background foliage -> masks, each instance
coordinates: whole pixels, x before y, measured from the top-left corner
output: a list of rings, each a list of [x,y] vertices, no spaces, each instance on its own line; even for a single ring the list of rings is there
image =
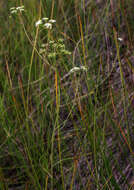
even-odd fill
[[[0,189],[21,189],[19,190],[28,189],[62,190],[109,189],[133,189],[134,179],[134,118],[134,91],[134,66],[133,43],[134,35],[133,12],[134,4],[132,0],[107,0],[103,1],[99,0],[69,0],[65,1],[57,0],[24,0],[4,1],[0,0],[0,7],[0,93]],[[51,30],[44,28],[41,26],[35,27],[36,22],[45,17],[56,20]],[[10,7],[16,7],[24,5],[24,11],[15,14],[11,14]],[[43,46],[43,53],[40,51]]]

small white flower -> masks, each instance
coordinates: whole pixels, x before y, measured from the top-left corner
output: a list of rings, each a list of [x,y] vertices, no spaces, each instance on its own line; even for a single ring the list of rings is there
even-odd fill
[[[11,7],[10,10],[15,10],[16,8],[15,7]]]
[[[41,19],[44,21],[47,21],[48,19],[49,18],[45,17]]]
[[[25,11],[24,9],[19,9],[20,12]]]
[[[81,67],[76,67],[72,68],[69,72],[69,74],[82,70],[87,71],[87,68],[83,66],[79,66]]]
[[[81,70],[80,69],[79,67],[75,67],[73,68],[68,72],[71,73]]]
[[[15,10],[19,10],[24,9],[24,6],[20,6],[15,8],[17,9]]]
[[[50,18],[49,23],[55,23],[57,21],[53,19],[51,19]]]
[[[10,8],[11,14],[15,14],[14,13],[16,14],[19,10],[20,12],[25,11],[24,8],[24,6],[20,6],[18,7],[12,7]]]
[[[119,37],[118,40],[122,42],[123,40],[123,39]]]
[[[17,10],[13,10],[12,9],[11,14],[17,13]]]
[[[51,23],[47,23],[43,25],[46,27],[44,28],[51,29],[52,29],[52,24]]]
[[[35,24],[36,28],[37,26],[42,24],[42,20],[38,20]]]

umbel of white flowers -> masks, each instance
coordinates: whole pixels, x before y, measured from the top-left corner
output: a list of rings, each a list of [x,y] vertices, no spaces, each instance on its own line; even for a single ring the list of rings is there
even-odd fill
[[[46,28],[47,29],[52,29],[52,24],[56,23],[56,20],[52,19],[49,20],[49,19],[45,17],[39,20],[35,23],[35,27],[38,27],[40,25]]]
[[[81,66],[79,67],[73,67],[69,72],[69,74],[82,70],[85,71],[87,71],[87,68],[85,66]]]
[[[18,7],[12,7],[10,8],[10,12],[11,14],[15,14],[19,12],[20,10],[20,12],[24,12],[25,10],[24,11],[24,6],[20,6]]]

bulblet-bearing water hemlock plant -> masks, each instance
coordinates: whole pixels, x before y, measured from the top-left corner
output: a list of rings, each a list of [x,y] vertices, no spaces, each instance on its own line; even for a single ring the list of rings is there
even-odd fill
[[[50,35],[46,44],[44,43],[40,46],[39,53],[40,54],[45,58],[48,58],[51,62],[53,59],[53,61],[59,58],[60,56],[71,55],[71,52],[67,50],[66,50],[64,42],[64,39],[60,38],[57,40],[53,40],[49,39],[50,38],[52,37]],[[49,31],[50,30],[52,29],[54,23],[56,23],[56,20],[52,19],[49,19],[45,17],[39,20],[35,23],[35,27],[41,26],[43,28]]]

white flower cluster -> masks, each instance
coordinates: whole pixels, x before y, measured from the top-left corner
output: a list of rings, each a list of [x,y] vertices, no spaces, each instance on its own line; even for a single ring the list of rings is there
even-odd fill
[[[123,38],[119,37],[118,38],[118,39],[121,43],[123,40]]]
[[[25,10],[24,11],[24,6],[20,6],[18,7],[14,7],[10,8],[10,13],[13,14],[17,14],[19,12],[24,12]]]
[[[86,73],[88,69],[84,66],[79,66],[81,67],[74,67],[66,74],[64,76],[62,79],[62,80],[69,76],[73,73],[80,71],[85,71]]]
[[[87,68],[85,66],[81,66],[79,67],[73,67],[69,72],[69,74],[82,70],[85,71],[87,71]]]
[[[49,19],[45,17],[46,18],[43,18],[39,20],[35,23],[35,27],[38,27],[40,25],[46,28],[47,29],[52,29],[52,24],[56,22],[56,20],[52,19],[49,20]]]

